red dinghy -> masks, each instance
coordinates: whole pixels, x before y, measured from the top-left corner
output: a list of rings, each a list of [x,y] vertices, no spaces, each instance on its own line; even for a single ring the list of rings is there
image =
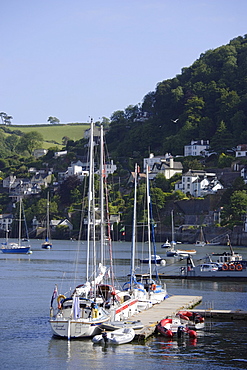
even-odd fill
[[[191,338],[197,338],[197,334],[195,330],[191,330],[187,325],[188,324],[184,325],[181,321],[180,318],[176,317],[177,318],[169,318],[161,320],[156,326],[156,331],[162,335],[168,338],[172,338],[177,335],[177,338],[181,338],[184,334],[186,334]]]
[[[202,329],[204,326],[204,319],[199,313],[190,311],[178,311],[177,316],[183,321],[187,321],[188,326],[197,329]]]

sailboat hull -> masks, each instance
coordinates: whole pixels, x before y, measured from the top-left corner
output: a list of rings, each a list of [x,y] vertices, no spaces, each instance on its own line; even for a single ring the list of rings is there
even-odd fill
[[[44,249],[51,249],[52,247],[52,243],[48,242],[44,242],[41,247]]]
[[[99,326],[100,325],[108,320],[104,320],[92,322],[90,323],[86,321],[81,319],[73,320],[64,320],[54,319],[56,320],[51,319],[50,322],[51,327],[54,335],[57,336],[67,338],[80,338],[93,337],[93,336],[101,333],[101,330]]]
[[[18,246],[16,246],[11,247],[2,247],[1,250],[3,253],[16,254],[26,254],[30,253],[30,251],[31,247]]]

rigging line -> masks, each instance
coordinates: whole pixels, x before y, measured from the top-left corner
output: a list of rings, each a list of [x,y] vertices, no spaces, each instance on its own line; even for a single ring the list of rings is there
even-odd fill
[[[152,202],[151,193],[150,195],[150,216],[151,224],[152,240],[153,246],[154,258],[156,259],[156,244],[155,240],[154,223],[152,207]],[[157,281],[159,279],[157,265],[156,260],[155,262],[155,271]]]

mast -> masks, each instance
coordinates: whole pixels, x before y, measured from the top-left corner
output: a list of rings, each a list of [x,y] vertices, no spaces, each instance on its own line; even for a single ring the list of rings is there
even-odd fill
[[[150,204],[151,200],[150,198],[149,179],[149,167],[147,164],[146,169],[146,183],[147,201],[147,216],[148,234],[148,244],[149,262],[149,275],[150,279],[152,279],[152,275],[151,260],[151,237],[150,218]]]
[[[22,199],[20,196],[19,209],[19,223],[18,238],[18,244],[19,248],[21,244],[21,223],[22,219],[21,221],[22,209]]]
[[[90,135],[90,139],[89,143],[90,147],[89,166],[89,175],[88,196],[88,208],[87,229],[87,248],[86,269],[86,281],[90,280],[89,279],[89,271],[90,251],[90,244],[91,230],[91,226],[93,218],[92,199],[93,201],[93,176],[94,172],[93,159],[93,149],[94,145],[93,140],[93,130],[94,124],[93,126],[93,121],[91,118]]]
[[[155,239],[154,224],[152,208],[152,202],[150,194],[150,187],[148,187],[149,191],[149,206],[150,212],[151,230],[152,240],[153,248],[154,258],[155,270],[156,276],[156,280],[158,280],[158,273],[156,257],[156,244]]]
[[[105,231],[105,227],[104,206],[104,178],[105,174],[104,167],[104,153],[103,132],[103,125],[101,125],[100,128],[100,199],[101,219],[100,228],[101,232],[100,251],[100,260],[103,265],[104,259],[104,251]]]
[[[134,186],[134,203],[133,216],[132,235],[131,255],[131,266],[130,277],[131,275],[130,282],[130,289],[131,289],[135,279],[135,260],[136,240],[136,213],[137,193],[137,177],[138,173],[137,168],[137,164],[135,164]]]
[[[174,234],[174,214],[172,209],[171,213],[171,217],[172,229],[172,237],[171,244],[173,250],[175,245]]]
[[[46,221],[47,219],[46,223],[47,221],[46,230],[46,241],[50,240],[49,239],[49,229],[50,225],[49,216],[49,192],[47,192],[47,216]]]

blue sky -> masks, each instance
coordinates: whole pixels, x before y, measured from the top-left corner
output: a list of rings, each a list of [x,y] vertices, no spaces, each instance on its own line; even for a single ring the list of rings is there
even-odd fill
[[[49,116],[56,116],[62,123],[77,122],[87,122],[91,116],[95,121],[102,117],[110,117],[113,112],[140,103],[147,93],[155,90],[157,83],[180,74],[183,67],[188,67],[206,51],[226,44],[235,37],[245,35],[247,31],[247,0],[241,0],[64,0],[2,0],[0,28],[1,40],[0,75],[1,84],[0,97],[0,111],[13,116],[12,124],[27,124],[46,123]]]

